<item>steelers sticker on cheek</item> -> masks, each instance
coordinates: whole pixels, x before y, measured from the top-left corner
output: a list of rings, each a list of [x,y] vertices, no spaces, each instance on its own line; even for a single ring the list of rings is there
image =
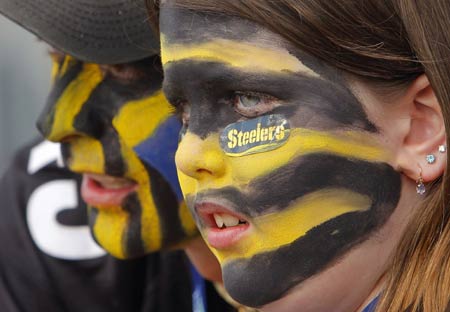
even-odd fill
[[[288,140],[290,132],[290,126],[288,121],[282,114],[272,114],[249,120],[234,123],[227,126],[222,132],[220,138],[220,146],[227,155],[232,156],[241,156],[273,150],[283,145]]]

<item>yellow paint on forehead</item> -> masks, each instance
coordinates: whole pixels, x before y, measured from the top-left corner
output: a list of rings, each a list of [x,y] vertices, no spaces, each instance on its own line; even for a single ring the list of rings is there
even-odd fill
[[[67,164],[70,170],[77,172],[104,173],[105,162],[103,148],[100,142],[94,139],[86,137],[81,138],[72,140],[70,145],[71,155],[69,159]]]
[[[273,251],[283,246],[285,246],[304,236],[309,231],[315,227],[346,213],[352,212],[365,211],[370,208],[371,202],[369,197],[344,189],[325,189],[307,195],[303,197],[284,211],[267,214],[253,219],[251,231],[229,250],[220,250],[212,249],[221,264],[225,264],[229,261],[239,259],[245,259],[261,253]]]
[[[162,234],[158,212],[151,191],[151,186],[149,176],[145,168],[132,149],[123,146],[127,146],[128,145],[121,143],[121,149],[123,157],[126,161],[127,168],[125,176],[132,178],[139,183],[139,188],[137,193],[140,205],[141,205],[141,236],[145,251],[156,251],[160,249],[162,244]]]
[[[46,138],[53,141],[58,141],[68,135],[72,135],[75,131],[73,125],[75,118],[78,114],[83,106],[90,96],[92,92],[98,85],[102,81],[103,77],[101,72],[98,66],[93,64],[84,64],[83,69],[77,77],[70,83],[56,103],[51,133]]]
[[[199,168],[204,168],[220,170],[221,174],[215,174],[213,179],[207,177],[196,180],[180,171],[178,173],[184,196],[210,189],[218,189],[228,186],[240,187],[245,186],[254,179],[266,175],[287,164],[297,157],[315,153],[328,153],[334,155],[374,162],[388,162],[390,158],[390,153],[380,146],[374,143],[374,135],[366,132],[354,131],[329,132],[312,130],[303,128],[293,128],[287,143],[277,149],[266,152],[253,154],[240,157],[227,157],[219,146],[219,133],[213,133],[203,140],[199,137],[189,132],[184,136],[176,155],[177,162],[183,162],[185,170],[193,172]]]
[[[201,43],[181,44],[169,44],[163,35],[161,35],[161,56],[163,65],[167,65],[170,63],[185,60],[194,60],[224,63],[230,66],[255,72],[282,72],[286,71],[290,72],[306,74],[315,77],[319,77],[319,75],[286,50],[275,45],[271,46],[260,46],[246,42],[223,39],[216,39]]]
[[[151,96],[139,100],[127,102],[121,109],[113,120],[113,124],[124,140],[130,146],[134,147],[150,136],[160,124],[166,120],[174,110],[169,104],[161,90],[158,92]]]
[[[123,239],[128,221],[128,213],[124,211],[121,207],[106,207],[103,209],[99,209],[98,214],[93,229],[93,233],[96,239],[102,247],[115,257],[122,259],[126,259],[123,242]],[[88,209],[94,209],[93,207]]]

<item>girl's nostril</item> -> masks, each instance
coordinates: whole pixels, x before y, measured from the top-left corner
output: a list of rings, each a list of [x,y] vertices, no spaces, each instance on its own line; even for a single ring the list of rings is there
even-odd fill
[[[212,172],[206,169],[198,169],[195,171],[199,174],[207,174],[211,175],[212,173]]]

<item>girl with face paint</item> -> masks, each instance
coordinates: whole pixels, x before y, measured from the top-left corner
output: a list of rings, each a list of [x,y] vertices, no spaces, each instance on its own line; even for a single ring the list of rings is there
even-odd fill
[[[444,173],[447,161],[446,146],[450,72],[448,60],[450,5],[441,1],[426,2],[400,1],[339,1],[319,0],[297,1],[239,1],[167,0],[160,7],[161,52],[164,74],[163,88],[168,99],[182,115],[183,125],[176,161],[183,194],[203,236],[221,264],[225,287],[235,300],[268,311],[371,311],[378,301],[378,311],[445,311],[450,298],[448,251],[450,247],[447,179]]]

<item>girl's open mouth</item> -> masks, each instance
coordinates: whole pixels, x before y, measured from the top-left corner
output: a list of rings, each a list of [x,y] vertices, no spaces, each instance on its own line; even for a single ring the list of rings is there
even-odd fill
[[[246,233],[250,226],[249,222],[242,217],[228,209],[215,203],[208,202],[204,202],[195,205],[196,210],[202,221],[205,231],[207,240],[211,247],[218,249],[224,249],[230,247],[242,238],[242,236]]]

